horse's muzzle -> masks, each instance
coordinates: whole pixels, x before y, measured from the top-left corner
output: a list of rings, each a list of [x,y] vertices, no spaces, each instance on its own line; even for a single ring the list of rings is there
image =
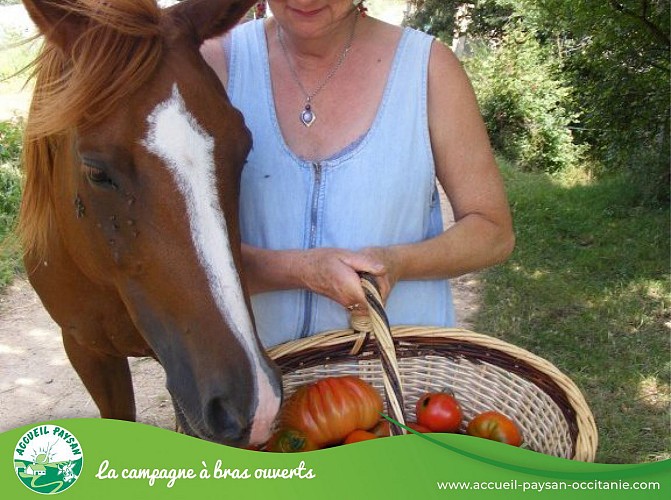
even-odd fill
[[[236,443],[241,442],[248,437],[249,432],[251,425],[251,421],[249,417],[242,414],[235,407],[225,396],[212,398],[205,406],[204,411],[204,425],[211,435],[221,439],[227,442]]]

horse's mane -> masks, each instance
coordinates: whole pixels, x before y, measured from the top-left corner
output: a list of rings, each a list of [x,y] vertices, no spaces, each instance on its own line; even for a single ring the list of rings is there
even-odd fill
[[[60,5],[76,18],[80,19],[84,27],[73,43],[69,54],[47,40],[32,65],[32,76],[35,80],[34,94],[24,133],[23,161],[25,180],[20,218],[19,231],[24,250],[40,259],[46,256],[49,234],[53,224],[52,178],[71,158],[73,132],[75,127],[99,122],[108,116],[117,103],[143,85],[156,69],[162,53],[162,40],[160,26],[161,11],[154,0],[66,0]]]

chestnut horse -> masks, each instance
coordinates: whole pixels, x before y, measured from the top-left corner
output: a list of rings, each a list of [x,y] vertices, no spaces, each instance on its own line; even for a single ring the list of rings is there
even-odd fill
[[[254,0],[188,0],[162,11],[153,0],[23,0],[27,10],[46,40],[35,64],[36,84],[24,140],[25,186],[20,223],[28,277],[51,316],[59,324],[68,357],[105,418],[135,420],[135,403],[127,356],[154,356],[163,366],[179,423],[186,433],[232,446],[265,441],[281,400],[281,378],[258,340],[250,312],[248,295],[239,271],[241,262],[237,207],[240,175],[251,142],[241,114],[232,107],[218,79],[198,53],[202,42],[233,27]]]

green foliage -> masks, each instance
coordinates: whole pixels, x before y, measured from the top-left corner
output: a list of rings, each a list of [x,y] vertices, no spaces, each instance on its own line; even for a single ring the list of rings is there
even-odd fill
[[[563,67],[574,88],[577,106],[583,111],[578,139],[591,146],[590,153],[606,171],[621,170],[628,171],[642,203],[665,203],[669,200],[670,122],[669,102],[670,76],[669,49],[671,45],[670,22],[671,18],[669,0],[583,0],[579,1],[551,0],[521,0],[518,4],[519,12],[524,14],[526,24],[544,33],[545,38],[552,41],[563,60]]]
[[[20,268],[20,253],[19,246],[13,231],[17,221],[21,195],[21,176],[20,165],[22,124],[21,120],[0,122],[0,289],[9,282]]]
[[[475,56],[464,61],[465,66],[471,77],[494,148],[501,154],[516,163],[521,169],[552,172],[567,168],[579,162],[584,149],[575,145],[569,125],[577,119],[566,110],[571,100],[571,92],[552,53],[540,45],[532,32],[526,32],[520,27],[508,30],[499,47],[480,49]]]
[[[0,164],[4,165],[8,163],[16,167],[19,167],[22,148],[23,121],[20,117],[13,120],[0,122]]]
[[[452,39],[452,35],[455,27],[455,14],[458,2],[451,1],[431,0],[410,0],[414,7],[414,12],[406,21],[407,25],[428,33],[438,38],[447,43]]]
[[[2,237],[10,232],[13,228],[17,219],[21,193],[21,176],[18,168],[10,164],[2,164],[0,167],[0,237]]]
[[[464,64],[472,80],[493,145],[498,153],[515,162],[521,169],[551,172],[570,167],[580,161],[585,148],[575,145],[570,125],[576,121],[577,115],[569,111],[572,95],[571,89],[561,70],[561,63],[549,47],[539,42],[536,31],[526,29],[522,22],[512,19],[513,10],[509,3],[501,0],[478,0],[466,11],[470,21],[466,29],[474,48],[473,57],[464,58]],[[456,26],[463,31],[465,25],[460,23],[464,16],[463,11],[464,2],[456,1],[422,0],[415,3],[418,9],[408,21],[414,26],[426,30],[447,40],[451,38]],[[476,36],[483,42],[474,43]]]
[[[507,3],[500,0],[472,0],[468,2],[457,0],[409,0],[414,12],[406,19],[406,24],[420,30],[433,35],[447,43],[451,42],[459,17],[456,12],[462,5],[472,5],[468,10],[470,21],[468,32],[478,37],[496,38],[500,37],[509,18],[512,13],[512,8]]]
[[[573,131],[573,141],[584,146],[594,173],[601,176],[618,171],[626,172],[640,204],[658,206],[668,203],[670,196],[669,166],[671,159],[669,90],[671,86],[671,65],[669,61],[671,12],[669,0],[473,0],[469,14],[473,20],[467,31],[470,40],[483,40],[487,46],[501,47],[496,56],[528,58],[516,64],[539,74],[549,65],[554,67],[548,77],[568,91],[567,98],[558,102]],[[412,0],[418,10],[410,20],[412,25],[449,40],[454,30],[457,8],[466,2],[448,0]],[[520,30],[533,33],[542,53],[528,45],[526,51],[515,47],[517,38],[509,35]],[[510,108],[512,119],[519,119],[526,114],[513,112],[519,104],[512,101],[510,88],[505,88],[498,107]],[[518,145],[506,144],[502,151],[510,155],[509,149],[524,151],[529,147],[527,135],[512,135],[524,141]],[[542,133],[535,137],[542,142],[564,144],[564,133],[556,130],[549,139]],[[476,63],[471,65],[473,79],[480,78],[474,71],[482,66]],[[561,159],[550,164],[551,168],[570,163]],[[556,110],[549,109],[552,119],[544,124],[552,127]],[[567,127],[563,118],[554,122],[557,127]],[[533,69],[530,62],[535,61],[540,68]]]
[[[641,208],[626,176],[618,175],[596,181],[565,174],[552,176],[535,173],[526,173],[504,166],[503,170],[512,207],[517,238],[516,249],[508,262],[483,273],[483,303],[475,322],[476,331],[492,334],[546,358],[573,379],[582,390],[595,416],[600,437],[597,461],[608,463],[637,463],[671,457],[668,421],[671,400],[668,323],[671,318],[671,289],[668,253],[671,233],[669,208]]]

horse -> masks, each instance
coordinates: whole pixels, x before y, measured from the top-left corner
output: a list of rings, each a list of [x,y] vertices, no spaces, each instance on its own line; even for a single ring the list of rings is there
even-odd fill
[[[188,435],[237,447],[266,441],[282,399],[280,373],[265,352],[256,333],[241,265],[238,213],[239,178],[252,141],[241,114],[233,108],[219,80],[199,54],[201,43],[232,28],[250,7],[254,0],[188,0],[161,10],[153,0],[24,0],[25,7],[45,40],[33,67],[35,86],[24,135],[24,186],[19,225],[28,279],[51,316],[60,327],[66,354],[104,418],[135,421],[136,411],[128,357],[154,356],[164,368],[179,427]]]

